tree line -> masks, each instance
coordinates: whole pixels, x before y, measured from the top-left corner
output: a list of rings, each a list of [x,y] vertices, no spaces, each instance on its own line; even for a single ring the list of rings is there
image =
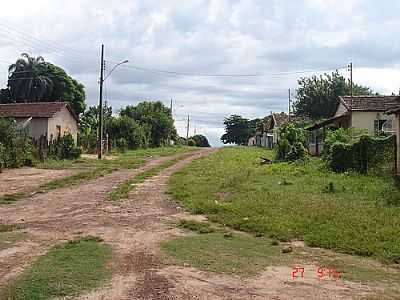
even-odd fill
[[[43,57],[32,57],[25,53],[8,67],[8,79],[6,88],[0,89],[0,104],[12,103],[45,102],[63,101],[68,102],[79,117],[79,124],[78,145],[83,151],[95,152],[97,148],[98,130],[98,116],[99,110],[97,106],[93,106],[86,109],[86,98],[84,85],[69,75],[60,67],[45,61]],[[112,106],[104,106],[103,110],[104,120],[105,137],[108,137],[109,148],[116,148],[122,150],[149,147],[159,147],[174,144],[182,144],[203,147],[210,147],[207,138],[201,135],[192,136],[188,141],[178,136],[171,110],[159,101],[144,101],[135,105],[129,105],[121,109],[117,114],[113,114]],[[19,166],[26,161],[32,161],[33,146],[28,139],[18,139],[15,123],[0,119],[0,131],[2,135],[0,142],[0,166]],[[54,152],[64,153],[64,148],[77,153],[76,149],[70,143],[70,139],[61,140],[63,149]],[[11,153],[15,158],[6,155],[13,148],[18,149]],[[15,146],[20,144],[20,148]],[[64,147],[65,143],[69,144]]]

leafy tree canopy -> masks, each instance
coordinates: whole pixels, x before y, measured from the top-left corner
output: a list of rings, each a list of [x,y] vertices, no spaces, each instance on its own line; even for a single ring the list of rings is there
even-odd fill
[[[158,101],[154,102],[152,101],[145,101],[140,103],[136,106],[127,106],[123,109],[121,109],[120,114],[121,117],[129,117],[135,120],[139,124],[147,129],[150,133],[151,146],[157,146],[167,145],[171,139],[176,138],[176,131],[170,109],[163,104],[162,102]]]
[[[2,89],[0,93],[0,103],[18,102],[36,102],[65,101],[69,102],[77,114],[82,113],[85,109],[85,93],[84,86],[71,77],[61,68],[53,64],[46,62],[43,57],[32,57],[25,53],[13,64],[9,66],[8,89]]]
[[[203,135],[196,135],[190,138],[195,142],[195,146],[200,147],[210,147],[210,145],[207,138]]]
[[[333,116],[337,108],[338,102],[338,97],[341,96],[350,95],[351,92],[350,81],[346,79],[336,71],[331,74],[325,74],[318,77],[314,76],[306,78],[299,79],[298,83],[299,87],[297,90],[297,99],[294,104],[295,114],[299,116],[307,117],[314,119],[328,118]],[[353,95],[371,95],[372,91],[369,87],[353,84]]]
[[[224,119],[225,131],[226,133],[221,137],[221,141],[225,144],[229,144],[246,145],[249,139],[255,132],[255,128],[258,121],[253,120],[251,121],[238,115],[232,115]]]

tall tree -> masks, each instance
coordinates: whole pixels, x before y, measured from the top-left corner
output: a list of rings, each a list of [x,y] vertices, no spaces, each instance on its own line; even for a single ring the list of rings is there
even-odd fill
[[[10,65],[9,70],[8,86],[11,95],[11,99],[17,102],[37,102],[42,100],[51,93],[53,87],[53,83],[48,73],[47,65],[42,57],[32,57],[25,53],[23,53],[19,59],[14,64]]]
[[[121,109],[120,114],[122,117],[126,116],[132,118],[139,124],[150,134],[151,146],[157,146],[167,145],[171,139],[173,139],[176,135],[176,131],[170,109],[163,104],[162,102],[158,101],[154,102],[152,101],[145,101],[140,103],[136,106],[127,106],[123,109]]]
[[[60,67],[50,63],[46,63],[47,67],[47,72],[48,76],[52,79],[53,83],[53,88],[50,94],[46,95],[46,101],[55,101],[60,100],[64,101],[69,102],[72,107],[77,114],[83,113],[86,107],[85,100],[85,93],[84,86],[78,82],[70,76]]]
[[[67,74],[62,68],[47,62],[40,56],[36,58],[31,57],[27,54],[22,54],[20,58],[13,64],[9,68],[8,89],[1,90],[0,98],[0,102],[4,103],[11,102],[33,102],[64,101],[69,102],[71,106],[77,114],[83,113],[86,107],[85,100],[85,93],[84,86]]]
[[[350,95],[351,91],[351,86],[349,80],[347,80],[336,71],[331,74],[325,74],[318,77],[316,76],[302,78],[298,80],[297,99],[294,103],[295,114],[299,116],[308,117],[314,119],[328,118],[333,116],[336,110],[338,103],[338,97],[341,96]],[[353,84],[353,95],[371,95],[372,93],[370,88],[355,84]]]
[[[251,122],[251,121],[238,115],[232,115],[224,119],[225,131],[226,133],[221,137],[221,141],[225,144],[229,144],[246,145],[249,138],[253,135],[255,130],[252,126],[252,123],[254,123],[254,127],[255,127],[257,122]]]

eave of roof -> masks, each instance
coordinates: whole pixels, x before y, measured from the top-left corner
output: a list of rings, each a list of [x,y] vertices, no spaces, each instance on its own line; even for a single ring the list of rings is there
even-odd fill
[[[306,130],[311,131],[321,128],[327,125],[332,123],[337,120],[347,117],[350,114],[347,113],[334,117],[328,119],[315,124],[311,126],[305,128]]]

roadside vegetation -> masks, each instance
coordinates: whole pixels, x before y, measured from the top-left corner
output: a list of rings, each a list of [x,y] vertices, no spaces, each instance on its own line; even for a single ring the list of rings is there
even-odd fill
[[[21,299],[32,299],[43,300],[58,297],[68,297],[75,296],[84,291],[90,290],[97,287],[105,281],[111,278],[111,269],[109,265],[112,254],[112,250],[110,246],[102,242],[101,239],[94,237],[85,237],[80,239],[68,242],[64,244],[56,246],[51,249],[44,255],[40,257],[26,269],[15,279],[2,288],[0,292],[0,298],[17,300]]]
[[[224,148],[223,150],[194,162],[187,168],[172,176],[169,190],[175,198],[184,203],[186,207],[196,214],[205,214],[212,221],[258,235],[263,235],[283,241],[302,240],[309,246],[331,249],[339,252],[363,256],[371,256],[388,263],[400,263],[400,245],[398,241],[400,234],[400,203],[398,190],[391,178],[368,176],[352,173],[337,174],[327,170],[321,160],[312,158],[308,162],[298,161],[293,163],[283,162],[270,165],[260,165],[258,158],[268,156],[272,158],[273,153],[262,149],[240,148]]]

